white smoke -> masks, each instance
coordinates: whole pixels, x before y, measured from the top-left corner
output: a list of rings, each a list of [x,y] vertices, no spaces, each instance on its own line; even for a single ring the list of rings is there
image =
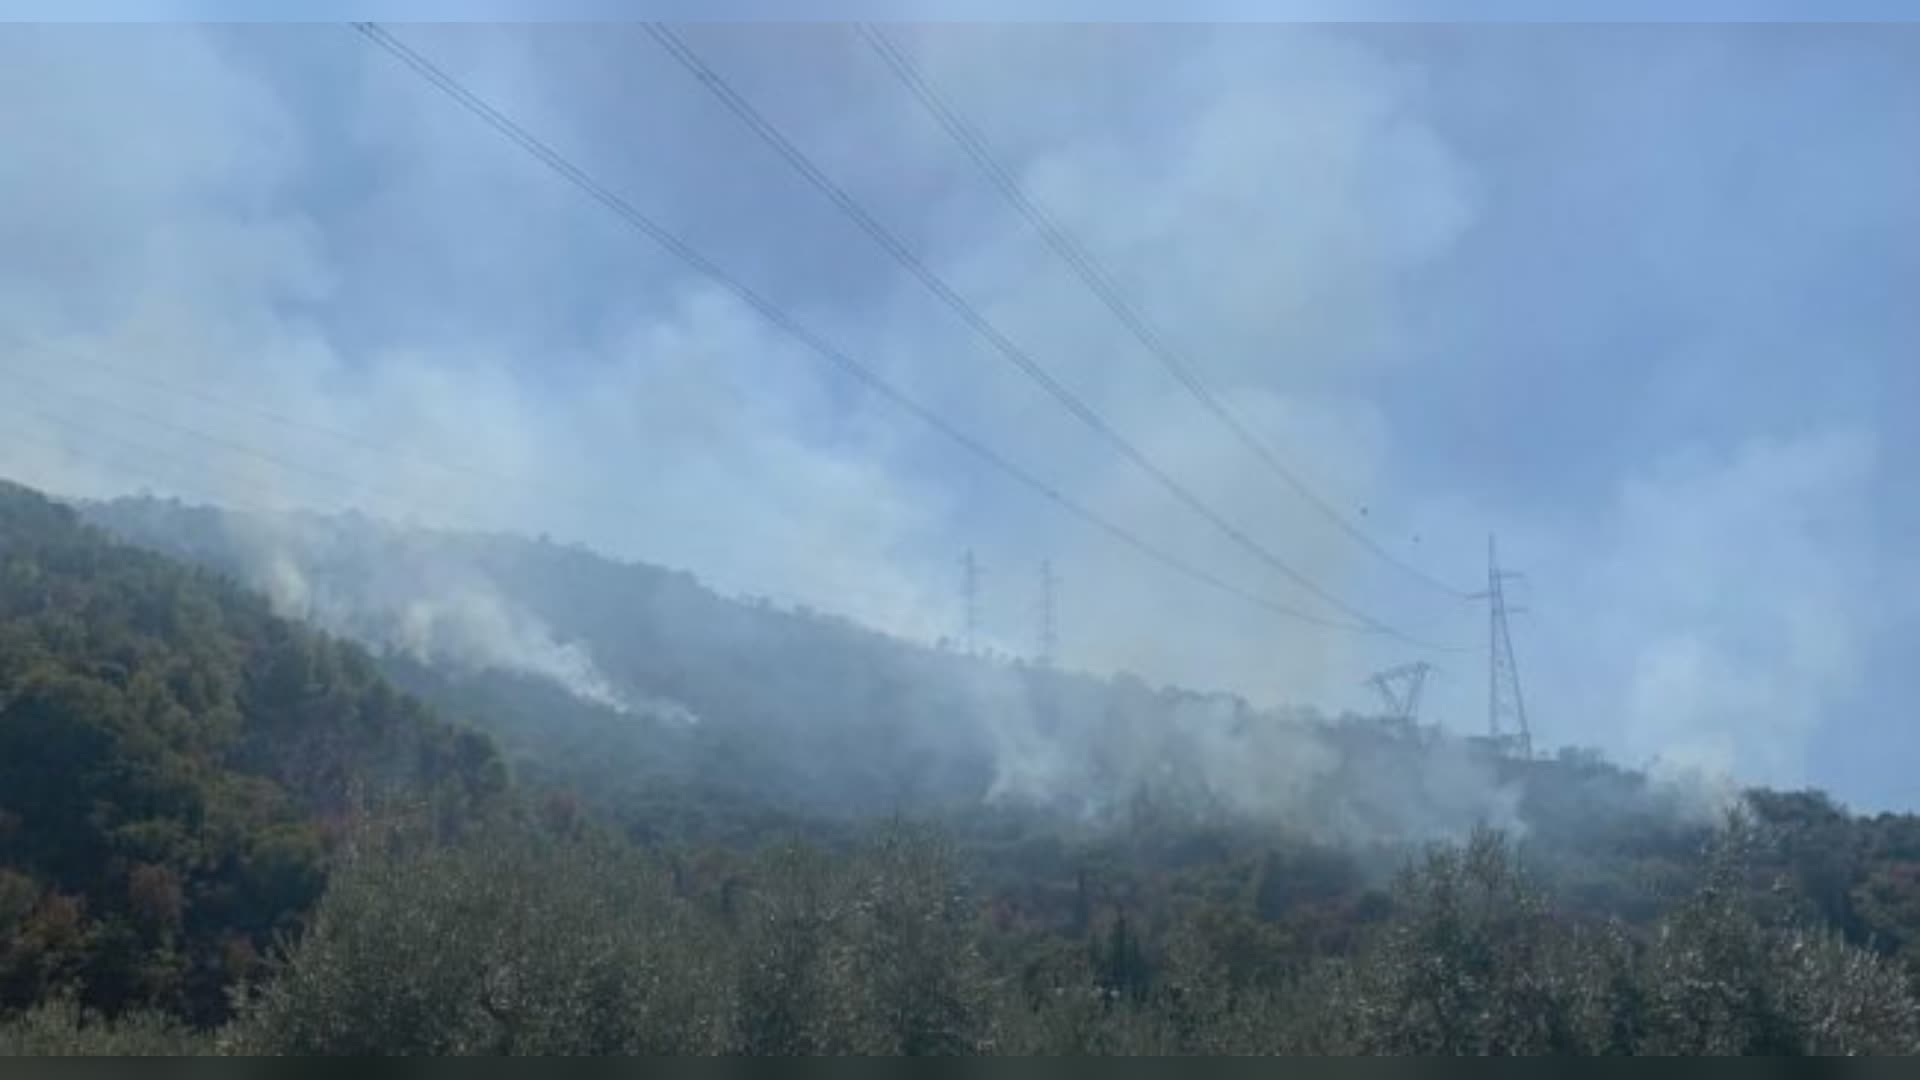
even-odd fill
[[[571,621],[564,587],[550,593],[540,565],[559,556],[544,544],[386,526],[365,517],[219,513],[130,500],[101,507],[100,518],[134,540],[223,567],[265,593],[275,610],[444,670],[493,670],[546,680],[589,704],[679,727],[705,723],[721,741],[748,734],[753,747],[730,768],[790,784],[789,795],[823,804],[868,807],[892,783],[900,793],[1038,811],[1094,828],[1132,823],[1254,825],[1362,848],[1461,839],[1479,825],[1516,835],[1576,833],[1626,816],[1711,824],[1740,797],[1731,779],[1668,758],[1631,774],[1610,768],[1597,752],[1566,751],[1552,773],[1517,766],[1484,742],[1442,734],[1437,728],[1348,714],[1333,720],[1311,708],[1261,709],[1234,695],[1156,688],[1131,675],[1107,678],[922,648],[837,620],[733,600],[684,584],[657,601],[635,600],[629,622]],[[593,658],[644,655],[653,639],[677,641],[690,650],[668,670],[709,715],[649,692],[649,664],[621,668],[619,683]],[[571,582],[619,593],[629,572],[650,580],[659,572],[608,561]],[[759,692],[735,693],[725,683],[743,669],[764,677]],[[650,748],[621,747],[636,767],[663,764]],[[1571,785],[1543,794],[1537,784]]]
[[[986,798],[990,804],[1047,808],[1087,823],[1116,820],[1140,797],[1182,811],[1285,827],[1333,841],[1375,842],[1459,839],[1479,824],[1500,828],[1518,837],[1528,830],[1520,812],[1521,782],[1501,779],[1494,759],[1461,741],[1372,728],[1363,717],[1332,723],[1310,711],[1260,710],[1231,695],[1156,691],[1127,675],[1102,684],[985,665],[967,677],[967,703],[991,747],[994,777]]]
[[[543,622],[513,608],[496,593],[483,586],[444,595],[409,599],[396,613],[394,644],[424,663],[443,663],[516,672],[550,679],[579,699],[623,713],[631,711],[579,642],[561,642]]]
[[[1718,824],[1725,820],[1726,815],[1744,804],[1744,793],[1748,787],[1723,768],[1713,769],[1660,756],[1647,763],[1644,768],[1650,798],[1680,820],[1700,824]]]
[[[247,583],[264,592],[277,615],[309,622],[374,647],[395,650],[422,663],[470,671],[497,671],[548,680],[579,700],[622,714],[642,714],[682,724],[698,722],[692,711],[676,701],[625,692],[602,672],[584,642],[563,640],[545,621],[505,597],[484,574],[449,561],[443,553],[407,559],[408,546],[396,533],[387,534],[385,556],[399,560],[376,565],[349,552],[314,517],[229,517]],[[330,563],[337,569],[329,575],[315,570]]]

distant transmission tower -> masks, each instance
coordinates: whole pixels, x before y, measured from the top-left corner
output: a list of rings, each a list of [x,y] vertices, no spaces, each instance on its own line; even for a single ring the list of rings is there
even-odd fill
[[[1366,680],[1366,684],[1379,693],[1387,706],[1389,719],[1410,724],[1416,719],[1426,678],[1433,669],[1431,664],[1422,661],[1397,666],[1377,672]]]
[[[1489,644],[1488,735],[1497,742],[1512,742],[1522,758],[1532,758],[1531,734],[1521,689],[1517,662],[1512,647],[1508,616],[1525,609],[1508,606],[1504,590],[1506,583],[1521,576],[1499,569],[1495,539],[1490,534],[1488,549],[1488,589],[1473,596],[1489,600]]]
[[[963,637],[965,652],[969,655],[976,655],[978,620],[978,596],[980,569],[973,551],[968,548],[962,560],[963,575],[962,580],[964,620],[964,632]]]
[[[1041,563],[1041,608],[1040,663],[1045,666],[1051,666],[1055,661],[1057,645],[1056,612],[1055,608],[1057,577],[1049,560]]]

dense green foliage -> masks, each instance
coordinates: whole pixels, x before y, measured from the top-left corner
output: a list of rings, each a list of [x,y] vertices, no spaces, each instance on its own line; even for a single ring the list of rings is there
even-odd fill
[[[355,799],[377,799],[383,790],[429,792],[449,822],[471,818],[504,788],[505,776],[486,738],[453,729],[386,683],[364,651],[272,617],[262,601],[212,576],[110,541],[58,504],[11,486],[0,488],[0,1013],[71,990],[82,1005],[115,1013],[137,1006],[161,1008],[204,1024],[225,1015],[226,989],[251,971],[276,934],[293,930],[324,887],[329,829],[343,820]]]
[[[445,843],[415,823],[358,827],[307,929],[218,1031],[196,1036],[151,1013],[104,1020],[59,999],[0,1024],[0,1051],[23,1053],[548,1054],[694,1053],[923,1055],[1200,1053],[1421,1054],[1876,1054],[1920,1051],[1920,1000],[1895,964],[1755,895],[1748,883],[1773,843],[1764,824],[1735,819],[1701,852],[1702,882],[1663,915],[1642,926],[1557,909],[1504,837],[1489,831],[1411,858],[1338,946],[1310,945],[1285,932],[1244,935],[1205,912],[1093,907],[1083,925],[1037,942],[998,925],[949,837],[899,823],[875,829],[841,853],[784,841],[748,857],[641,850],[572,821],[498,826]]]
[[[154,1011],[137,1011],[110,1018],[82,1007],[70,996],[59,996],[0,1020],[0,1056],[203,1056],[215,1053],[218,1045],[211,1035],[191,1031],[176,1018]]]
[[[1556,912],[1497,833],[1427,852],[1396,877],[1376,921],[1348,951],[1314,956],[1272,982],[1245,977],[1233,954],[1290,950],[1285,940],[1221,942],[1195,920],[1177,920],[1149,941],[1122,915],[1088,927],[1081,945],[1004,964],[951,848],[938,836],[895,824],[838,856],[793,843],[768,848],[721,882],[699,880],[674,861],[586,833],[512,830],[447,846],[419,846],[397,830],[363,833],[300,941],[212,1044],[225,1052],[315,1054],[573,1054],[678,1053],[962,1055],[990,1053],[1797,1054],[1910,1053],[1920,1049],[1920,1003],[1894,967],[1827,930],[1755,913],[1739,887],[1754,832],[1738,823],[1707,854],[1708,880],[1666,916],[1643,928]],[[66,1040],[110,1046],[185,1040],[146,1018],[74,1031]],[[58,1025],[39,1015],[0,1034],[20,1045],[62,1045]]]

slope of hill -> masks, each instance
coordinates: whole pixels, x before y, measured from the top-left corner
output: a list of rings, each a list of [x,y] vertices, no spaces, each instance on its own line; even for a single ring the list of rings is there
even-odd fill
[[[395,791],[429,800],[448,821],[465,820],[502,793],[506,774],[487,738],[442,724],[424,705],[388,684],[367,652],[275,617],[263,600],[212,574],[111,540],[68,509],[24,488],[0,483],[0,1011],[76,988],[84,1004],[112,1011],[131,1005],[154,1005],[205,1022],[224,1014],[227,987],[249,972],[274,935],[294,927],[322,891],[329,837],[357,800]]]
[[[1431,730],[1254,708],[1239,700],[951,655],[812,614],[723,599],[684,576],[535,541],[403,531],[356,517],[257,519],[143,499],[87,507],[84,514],[204,569],[116,546],[46,499],[8,488],[0,508],[0,988],[0,1046],[175,1045],[150,1013],[90,1029],[57,994],[77,984],[89,1006],[157,1005],[209,1028],[273,930],[309,928],[234,1024],[189,1045],[298,1050],[575,1046],[889,1046],[891,1006],[860,988],[935,970],[961,978],[933,1018],[958,1047],[1235,1046],[1358,1049],[1558,1045],[1564,1020],[1589,1048],[1908,1047],[1920,1015],[1907,985],[1920,966],[1915,817],[1857,818],[1816,793],[1747,792],[1745,825],[1712,839],[1715,802],[1579,753],[1527,763]],[[420,793],[447,823],[480,822],[488,831],[443,849],[367,845],[328,881],[327,840],[359,786]],[[1433,1042],[1403,974],[1430,965],[1490,965],[1485,1000],[1454,1002],[1499,1029]],[[1497,888],[1512,910],[1460,939],[1458,878],[1495,865],[1477,822],[1506,826],[1541,896]],[[964,889],[886,840],[861,844],[855,818],[942,817]],[[507,782],[485,739],[448,730],[386,679],[499,736],[518,778],[547,797],[538,819],[487,813]],[[937,903],[944,931],[917,960],[898,957],[898,928],[826,918],[847,888],[847,910],[922,926],[916,904]],[[1387,886],[1419,840],[1479,837]],[[573,1023],[585,979],[634,1008]],[[613,963],[603,946],[679,966],[667,998],[654,968]],[[572,795],[644,843],[637,851],[582,821]],[[277,619],[268,605],[366,641],[368,652]],[[662,1029],[655,1022],[682,982],[705,996]],[[501,982],[538,976],[517,1005],[492,998]],[[798,828],[829,847],[813,853],[778,843]],[[429,1024],[406,1010],[428,1000],[446,1015]],[[843,986],[845,959],[878,965]],[[1749,1002],[1722,1016],[1723,992]]]
[[[1322,840],[1374,844],[1462,837],[1482,822],[1520,833],[1546,828],[1562,839],[1631,817],[1711,822],[1732,793],[1655,782],[1581,758],[1520,765],[1475,741],[1353,717],[1332,720],[1305,709],[1259,709],[1239,699],[967,656],[890,637],[831,616],[716,595],[687,574],[611,560],[577,548],[509,537],[407,530],[354,515],[261,517],[150,499],[123,499],[84,508],[90,519],[133,541],[231,574],[271,597],[276,608],[372,646],[395,681],[477,723],[503,745],[521,778],[563,789],[650,831],[693,791],[710,807],[840,818],[991,806],[1085,824],[1115,824],[1150,812],[1198,820],[1279,824]]]

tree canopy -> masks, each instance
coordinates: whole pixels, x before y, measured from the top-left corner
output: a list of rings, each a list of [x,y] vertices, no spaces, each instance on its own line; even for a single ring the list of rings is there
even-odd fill
[[[432,801],[450,821],[474,816],[505,791],[506,773],[485,736],[453,727],[385,680],[365,650],[273,616],[263,601],[213,574],[111,540],[63,506],[14,485],[0,485],[0,1009],[16,1008],[60,992],[77,992],[79,1005],[113,1011],[150,1004],[204,1023],[224,1016],[226,988],[248,975],[277,934],[293,930],[322,891],[331,839],[357,806],[402,792]]]

